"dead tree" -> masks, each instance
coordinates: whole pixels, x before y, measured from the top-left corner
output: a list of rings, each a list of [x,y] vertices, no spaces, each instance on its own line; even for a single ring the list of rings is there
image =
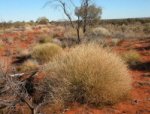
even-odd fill
[[[87,32],[86,31],[87,25],[87,20],[88,10],[89,2],[92,0],[82,0],[82,7],[84,7],[84,11],[83,22],[83,33]]]
[[[68,6],[66,4],[63,0],[51,0],[44,5],[45,6],[54,2],[58,4],[57,5],[61,7],[64,13],[68,19],[72,28],[75,29],[76,29],[77,35],[77,43],[80,43],[81,42],[80,29],[82,24],[82,20],[81,20],[80,16],[77,16],[77,20],[74,22],[72,18],[71,14],[69,14],[68,10]],[[72,0],[69,0],[74,8],[76,8],[76,7]]]
[[[38,114],[40,110],[41,107],[49,103],[49,101],[47,95],[48,94],[43,94],[43,98],[40,102],[36,103],[34,102],[31,90],[32,88],[32,92],[35,89],[32,82],[34,77],[38,72],[39,71],[35,71],[27,74],[23,73],[19,75],[20,74],[16,75],[18,74],[11,75],[7,72],[4,72],[1,68],[0,70],[0,109],[7,108],[17,107],[16,106],[16,105],[22,103],[26,104],[29,108],[31,110],[32,114]],[[46,91],[45,86],[41,86],[44,87],[39,89],[41,93],[42,92]],[[28,87],[30,86],[30,90]],[[24,77],[26,78],[21,78]],[[28,84],[29,86],[27,86]],[[37,87],[39,88],[39,86]]]

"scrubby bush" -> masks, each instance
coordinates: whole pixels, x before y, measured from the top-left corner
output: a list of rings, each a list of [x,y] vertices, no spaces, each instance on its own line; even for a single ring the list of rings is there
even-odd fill
[[[76,30],[70,27],[66,28],[67,33],[66,31],[64,34],[64,37],[67,38],[76,38],[77,36]],[[80,32],[80,36],[83,37],[84,35],[83,31],[80,29],[79,32]]]
[[[38,65],[39,66],[37,62],[32,60],[28,60],[22,64],[18,69],[18,71],[23,72],[32,71],[38,69]]]
[[[74,102],[87,103],[97,105],[112,104],[124,99],[128,96],[128,93],[131,88],[131,77],[129,76],[127,68],[123,61],[115,54],[112,53],[107,50],[100,47],[94,44],[87,44],[89,45],[84,45],[78,46],[72,49],[67,53],[57,57],[51,62],[46,66],[48,76],[51,80],[51,76],[52,78],[51,87],[56,89],[58,87],[61,91],[65,89],[69,93],[64,97],[70,102]],[[57,79],[61,80],[60,84],[55,85]],[[55,98],[55,95],[52,97]],[[64,83],[66,84],[61,84]],[[61,86],[64,85],[66,86]]]
[[[116,46],[120,43],[120,39],[116,38],[111,39],[111,42],[108,44],[111,46]]]
[[[45,17],[39,17],[36,22],[39,24],[48,24],[49,22],[49,20]]]
[[[124,60],[130,65],[134,65],[139,62],[141,57],[139,53],[137,51],[131,50],[130,51],[123,53],[122,56],[123,60]]]
[[[47,96],[50,101],[51,101],[50,104],[51,111],[54,113],[57,113],[54,111],[57,111],[63,109],[64,109],[64,107],[67,102],[64,102],[68,100],[69,91],[68,88],[68,83],[69,83],[67,79],[64,77],[60,75],[58,76],[50,74],[49,76],[46,76],[46,80],[45,78],[44,83],[40,85],[41,88],[41,85],[43,86],[46,92],[47,94],[48,92],[48,96]]]
[[[48,43],[52,42],[52,37],[47,35],[40,35],[39,38],[39,43]]]
[[[44,44],[40,44],[34,47],[31,53],[32,58],[35,59],[40,63],[44,63],[48,62],[53,59],[53,57],[57,55],[62,52],[62,48],[59,46],[55,44],[50,43],[46,43]]]
[[[102,12],[102,8],[95,6],[97,5],[92,4],[87,7],[88,6],[82,6],[75,9],[75,14],[78,18],[78,15],[84,22],[85,18],[85,11],[87,14],[86,19],[87,23],[85,24],[89,25],[93,25],[93,26],[98,24],[100,20]]]
[[[99,27],[95,27],[97,28],[94,28],[86,32],[86,36],[100,37],[102,37],[111,36],[111,33],[109,32],[110,31],[105,28]]]
[[[144,28],[143,31],[148,34],[149,32],[150,34],[150,25],[147,24]]]

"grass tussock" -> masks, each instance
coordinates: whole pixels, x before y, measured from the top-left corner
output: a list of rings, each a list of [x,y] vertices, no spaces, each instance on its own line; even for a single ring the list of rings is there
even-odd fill
[[[50,61],[54,58],[53,57],[57,55],[63,51],[61,47],[55,44],[50,43],[46,43],[44,44],[40,44],[34,47],[31,53],[32,58],[36,59],[39,63],[45,63]]]
[[[139,53],[137,51],[131,50],[123,54],[122,55],[123,60],[124,60],[130,65],[134,65],[139,62],[141,57]]]
[[[37,62],[32,60],[28,60],[22,64],[18,69],[18,71],[23,72],[32,71],[38,69],[39,66]]]
[[[66,31],[64,34],[64,37],[67,38],[76,38],[77,37],[77,33],[76,29],[71,28],[73,27],[70,27],[66,28],[67,33]],[[80,37],[84,37],[84,34],[82,30],[81,29],[79,30],[80,36]]]
[[[53,90],[55,91],[54,92],[59,89],[59,98],[67,99],[67,101],[72,102],[76,102],[92,104],[97,105],[112,104],[124,99],[128,96],[128,93],[131,88],[131,78],[128,73],[127,67],[124,63],[117,55],[110,52],[96,45],[92,44],[87,44],[89,45],[81,45],[76,47],[72,49],[67,53],[56,58],[46,66],[48,76],[51,81],[50,85],[52,91]],[[53,98],[57,97],[58,94],[54,94]],[[64,89],[65,91],[65,96],[64,93]],[[60,97],[62,95],[64,97]]]
[[[39,38],[39,43],[42,43],[40,44],[45,43],[51,43],[52,41],[52,37],[48,35],[41,35]]]

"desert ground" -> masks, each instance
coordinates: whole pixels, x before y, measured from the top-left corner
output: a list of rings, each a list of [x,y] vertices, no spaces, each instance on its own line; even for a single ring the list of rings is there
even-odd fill
[[[4,69],[5,70],[9,70],[12,74],[13,70],[18,73],[25,73],[34,71],[36,69],[29,65],[28,68],[22,68],[22,66],[26,61],[30,60],[30,53],[35,45],[42,43],[46,43],[48,42],[56,44],[63,48],[64,51],[68,51],[71,48],[83,44],[87,44],[93,42],[97,44],[110,49],[113,53],[117,53],[120,57],[130,51],[134,51],[140,55],[140,57],[136,58],[136,61],[131,61],[131,63],[127,63],[129,73],[132,79],[132,88],[129,94],[129,99],[110,105],[103,106],[97,107],[84,103],[83,104],[76,102],[71,103],[66,107],[62,109],[61,106],[57,105],[52,110],[50,105],[43,106],[41,110],[44,114],[62,114],[60,113],[69,114],[150,114],[150,29],[147,27],[150,26],[150,22],[143,23],[137,22],[133,23],[113,24],[105,22],[94,28],[88,32],[84,34],[81,31],[81,44],[76,44],[76,31],[72,30],[70,26],[60,24],[52,23],[45,25],[31,25],[27,24],[26,26],[20,27],[13,27],[0,30],[0,61]],[[18,104],[15,108],[11,108],[7,109],[6,107],[0,109],[0,114],[31,114],[30,110],[25,103]],[[33,83],[39,83],[47,76],[41,69],[33,79]],[[4,95],[0,93],[0,98],[6,99],[10,97],[9,94],[4,94]],[[21,80],[28,80],[28,75],[26,75],[21,77]],[[43,67],[43,64],[39,63],[37,69]],[[31,96],[36,97],[37,95],[32,94]]]

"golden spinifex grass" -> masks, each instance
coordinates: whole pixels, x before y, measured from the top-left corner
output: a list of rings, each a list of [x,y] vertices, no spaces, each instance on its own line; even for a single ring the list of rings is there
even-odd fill
[[[45,63],[51,61],[53,58],[55,56],[63,51],[61,47],[55,44],[50,43],[47,43],[43,44],[39,44],[33,48],[33,49],[31,53],[32,58],[36,59],[39,63]]]
[[[52,36],[47,35],[43,34],[39,36],[39,43],[51,43],[52,41]]]
[[[66,85],[60,88],[58,84],[51,85],[57,89],[57,86],[61,90],[65,89],[67,93],[66,94],[63,98],[68,100],[72,102],[76,101],[82,103],[86,103],[98,105],[110,104],[115,103],[126,98],[131,88],[131,78],[129,74],[128,75],[128,71],[127,67],[121,59],[115,54],[94,44],[90,44],[86,45],[81,45],[76,47],[72,49],[68,52],[62,55],[57,57],[51,62],[46,66],[48,74],[48,77],[52,82],[51,77],[53,77],[52,80],[55,77],[60,78],[58,79],[63,81],[57,81],[60,83],[66,83],[64,84],[59,84],[61,85]]]

